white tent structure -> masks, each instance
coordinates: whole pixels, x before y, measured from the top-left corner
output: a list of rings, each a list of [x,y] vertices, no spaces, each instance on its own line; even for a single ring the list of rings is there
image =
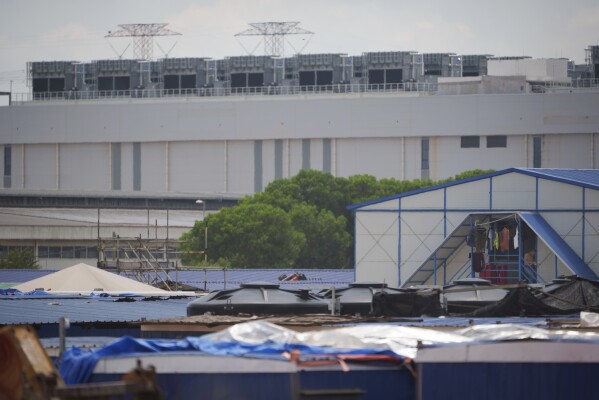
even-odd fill
[[[101,292],[111,294],[115,294],[130,293],[144,295],[170,295],[172,293],[131,279],[114,274],[86,264],[81,263],[48,275],[18,285],[13,287],[23,292],[28,292],[37,289],[39,289],[53,293],[74,293],[87,294],[93,292]]]
[[[356,281],[378,281],[402,287],[437,284],[449,284],[463,278],[485,278],[500,284],[514,283],[525,280],[529,282],[548,282],[561,275],[576,275],[590,279],[598,279],[599,271],[599,170],[535,169],[512,168],[504,170],[358,204],[348,207],[355,211],[355,257]],[[495,238],[504,228],[508,229],[508,240],[503,249],[495,243]],[[480,245],[471,240],[479,231],[484,232]],[[475,261],[481,257],[483,269],[477,268]]]

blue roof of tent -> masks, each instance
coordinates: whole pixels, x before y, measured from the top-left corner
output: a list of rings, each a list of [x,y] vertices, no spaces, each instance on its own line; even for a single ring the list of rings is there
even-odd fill
[[[532,168],[510,168],[503,170],[484,174],[456,181],[449,182],[420,189],[401,193],[389,196],[348,206],[348,210],[355,210],[366,206],[404,197],[416,195],[422,193],[471,182],[511,173],[519,173],[545,179],[579,186],[592,189],[599,190],[599,170],[591,169],[554,169]]]
[[[592,271],[589,267],[572,249],[550,225],[542,216],[536,213],[528,213],[524,212],[519,214],[520,216],[535,233],[554,253],[562,262],[578,276],[589,279],[598,279],[597,275]]]

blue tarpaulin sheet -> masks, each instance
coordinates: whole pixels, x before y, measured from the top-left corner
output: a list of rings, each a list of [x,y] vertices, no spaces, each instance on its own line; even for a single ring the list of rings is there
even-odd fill
[[[347,354],[380,354],[393,356],[399,359],[404,359],[390,350],[376,349],[339,349],[328,347],[312,346],[299,343],[261,343],[257,344],[241,342],[217,341],[213,340],[208,336],[202,337],[190,337],[178,340],[158,339],[137,339],[130,337],[123,337],[97,350],[88,351],[75,347],[66,351],[61,360],[59,371],[66,384],[76,384],[88,382],[98,360],[105,357],[144,353],[153,353],[189,351],[201,352],[212,355],[233,356],[268,356],[281,355],[286,352],[297,350],[305,354]]]

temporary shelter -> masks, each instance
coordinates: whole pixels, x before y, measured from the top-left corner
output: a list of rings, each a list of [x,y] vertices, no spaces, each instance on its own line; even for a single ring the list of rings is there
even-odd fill
[[[169,292],[131,279],[114,274],[86,264],[81,263],[42,277],[14,286],[14,288],[23,292],[27,292],[38,289],[53,293],[78,293],[101,292],[114,294],[125,293],[130,293],[144,295],[164,295],[169,294]]]
[[[589,279],[596,279],[599,272],[599,170],[535,169],[511,168],[500,171],[404,193],[350,206],[355,213],[355,259],[356,281],[380,281],[404,287],[426,284],[448,284],[466,277],[481,277],[497,284],[507,284],[523,281],[543,283],[562,275],[576,275]]]

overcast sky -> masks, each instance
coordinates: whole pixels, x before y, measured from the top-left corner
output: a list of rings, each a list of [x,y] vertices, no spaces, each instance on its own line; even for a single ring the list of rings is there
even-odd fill
[[[489,2],[484,0],[272,0],[52,0],[0,0],[0,91],[8,91],[12,82],[13,93],[28,91],[24,83],[26,61],[72,60],[84,62],[100,59],[117,58],[117,53],[124,53],[124,58],[132,57],[131,48],[125,51],[130,39],[111,39],[109,43],[104,37],[110,31],[118,30],[118,24],[137,23],[169,23],[169,27],[183,36],[157,38],[158,45],[172,57],[203,57],[220,58],[247,54],[246,49],[252,51],[259,43],[249,38],[234,38],[235,34],[247,29],[250,22],[282,21],[299,21],[302,27],[315,33],[312,37],[290,36],[285,55],[291,55],[307,44],[301,53],[345,53],[356,56],[364,52],[385,51],[451,52],[459,54],[491,54],[497,56],[531,56],[537,58],[567,57],[579,64],[585,63],[585,47],[599,44],[599,0],[506,0]],[[156,47],[153,55],[162,59],[162,52]],[[263,54],[263,47],[259,46],[253,55]]]

